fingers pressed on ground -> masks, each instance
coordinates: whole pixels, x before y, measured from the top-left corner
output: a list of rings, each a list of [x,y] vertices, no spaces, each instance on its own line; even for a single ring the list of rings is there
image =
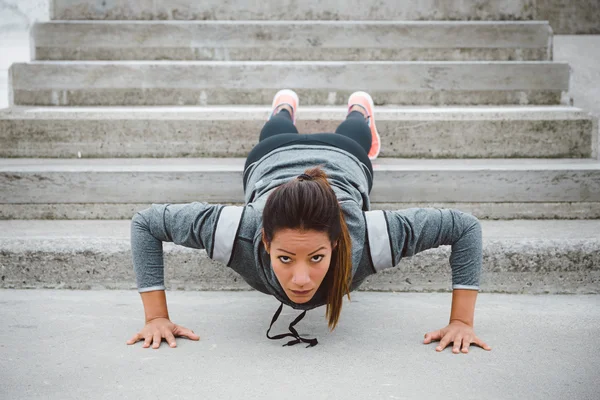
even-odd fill
[[[448,345],[451,341],[450,337],[447,335],[441,339],[440,344],[436,347],[436,351],[443,351]]]
[[[157,349],[159,348],[162,341],[162,335],[158,332],[156,332],[153,337],[153,346],[151,346],[155,349]]]
[[[452,352],[456,354],[460,352],[460,348],[462,343],[462,337],[458,337],[454,339]]]
[[[472,342],[472,338],[468,337],[467,338],[463,338],[462,349],[460,350],[464,353],[468,353],[470,345]]]
[[[170,347],[174,348],[175,346],[176,348],[176,341],[174,335],[170,332],[166,332],[164,336]]]
[[[150,346],[152,342],[152,335],[147,335],[144,340],[144,344],[143,347],[146,348],[150,347]]]
[[[179,326],[177,326],[175,331],[175,335],[178,336],[185,337],[192,340],[200,340],[200,337],[197,335],[191,330],[190,329]]]
[[[491,347],[484,342],[480,339],[477,337],[473,340],[473,344],[475,344],[480,347],[486,350],[491,350]]]
[[[133,336],[127,341],[127,344],[130,345],[134,344],[143,339],[139,333],[138,333]]]
[[[427,344],[432,342],[433,341],[440,340],[441,336],[441,334],[439,330],[438,331],[430,332],[425,334],[424,338],[425,338],[424,342]]]

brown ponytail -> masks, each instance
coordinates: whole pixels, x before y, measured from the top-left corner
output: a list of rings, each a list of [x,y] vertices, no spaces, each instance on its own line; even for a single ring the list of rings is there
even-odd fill
[[[340,317],[343,301],[343,297],[346,293],[350,301],[350,284],[352,277],[352,261],[351,252],[352,254],[351,242],[348,229],[340,207],[340,218],[341,232],[339,237],[334,260],[332,261],[334,268],[332,283],[328,287],[328,297],[326,313],[326,317],[328,320],[328,326],[332,332],[335,328]]]
[[[352,278],[352,254],[351,241],[343,213],[336,196],[327,179],[326,173],[318,166],[307,170],[301,175],[274,190],[268,198],[263,211],[263,228],[266,241],[270,243],[278,230],[287,228],[291,229],[314,230],[327,233],[332,246],[337,243],[333,251],[330,267],[322,283],[325,287],[327,292],[327,303],[326,316],[330,330],[334,330],[340,317],[344,294],[350,299],[350,286]]]

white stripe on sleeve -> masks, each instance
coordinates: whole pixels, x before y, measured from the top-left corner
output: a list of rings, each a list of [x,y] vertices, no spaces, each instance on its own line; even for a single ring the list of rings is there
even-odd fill
[[[377,272],[384,269],[393,267],[392,253],[387,225],[383,210],[378,210],[376,211],[369,211],[365,212],[370,251],[373,264],[374,267]]]
[[[221,212],[218,220],[214,238],[213,256],[213,260],[228,264],[231,257],[235,239],[238,228],[244,208],[243,206],[225,206]]]

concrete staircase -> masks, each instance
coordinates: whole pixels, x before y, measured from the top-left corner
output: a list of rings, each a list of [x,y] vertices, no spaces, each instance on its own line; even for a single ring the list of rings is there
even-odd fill
[[[416,206],[455,207],[492,221],[484,221],[485,257],[484,290],[505,292],[600,293],[600,170],[597,121],[584,111],[570,106],[568,65],[552,62],[552,30],[547,22],[531,21],[532,0],[497,2],[482,1],[345,1],[194,1],[131,0],[125,1],[55,0],[52,8],[54,21],[35,25],[32,31],[32,63],[14,64],[10,69],[11,107],[0,112],[0,280],[0,287],[129,288],[134,284],[128,253],[128,218],[151,203],[201,201],[231,203],[242,202],[241,176],[244,156],[255,144],[274,92],[287,86],[300,93],[299,129],[304,132],[332,131],[344,117],[347,95],[356,90],[369,90],[378,106],[378,123],[383,143],[382,157],[375,162],[376,180],[372,196],[374,208],[395,209]],[[433,291],[449,289],[448,248],[425,253],[373,278],[363,287],[375,290]],[[238,289],[247,287],[232,271],[213,263],[201,252],[167,246],[168,280],[177,288]]]

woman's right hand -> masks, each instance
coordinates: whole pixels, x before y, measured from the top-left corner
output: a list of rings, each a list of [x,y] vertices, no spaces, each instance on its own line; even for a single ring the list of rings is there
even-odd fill
[[[146,324],[142,330],[133,336],[127,343],[128,345],[132,345],[140,341],[144,341],[143,347],[148,348],[152,343],[152,348],[157,349],[159,348],[163,338],[165,339],[171,348],[176,347],[175,337],[185,337],[191,340],[197,341],[201,338],[191,330],[187,328],[177,325],[172,322],[167,318],[156,318],[146,323]]]

